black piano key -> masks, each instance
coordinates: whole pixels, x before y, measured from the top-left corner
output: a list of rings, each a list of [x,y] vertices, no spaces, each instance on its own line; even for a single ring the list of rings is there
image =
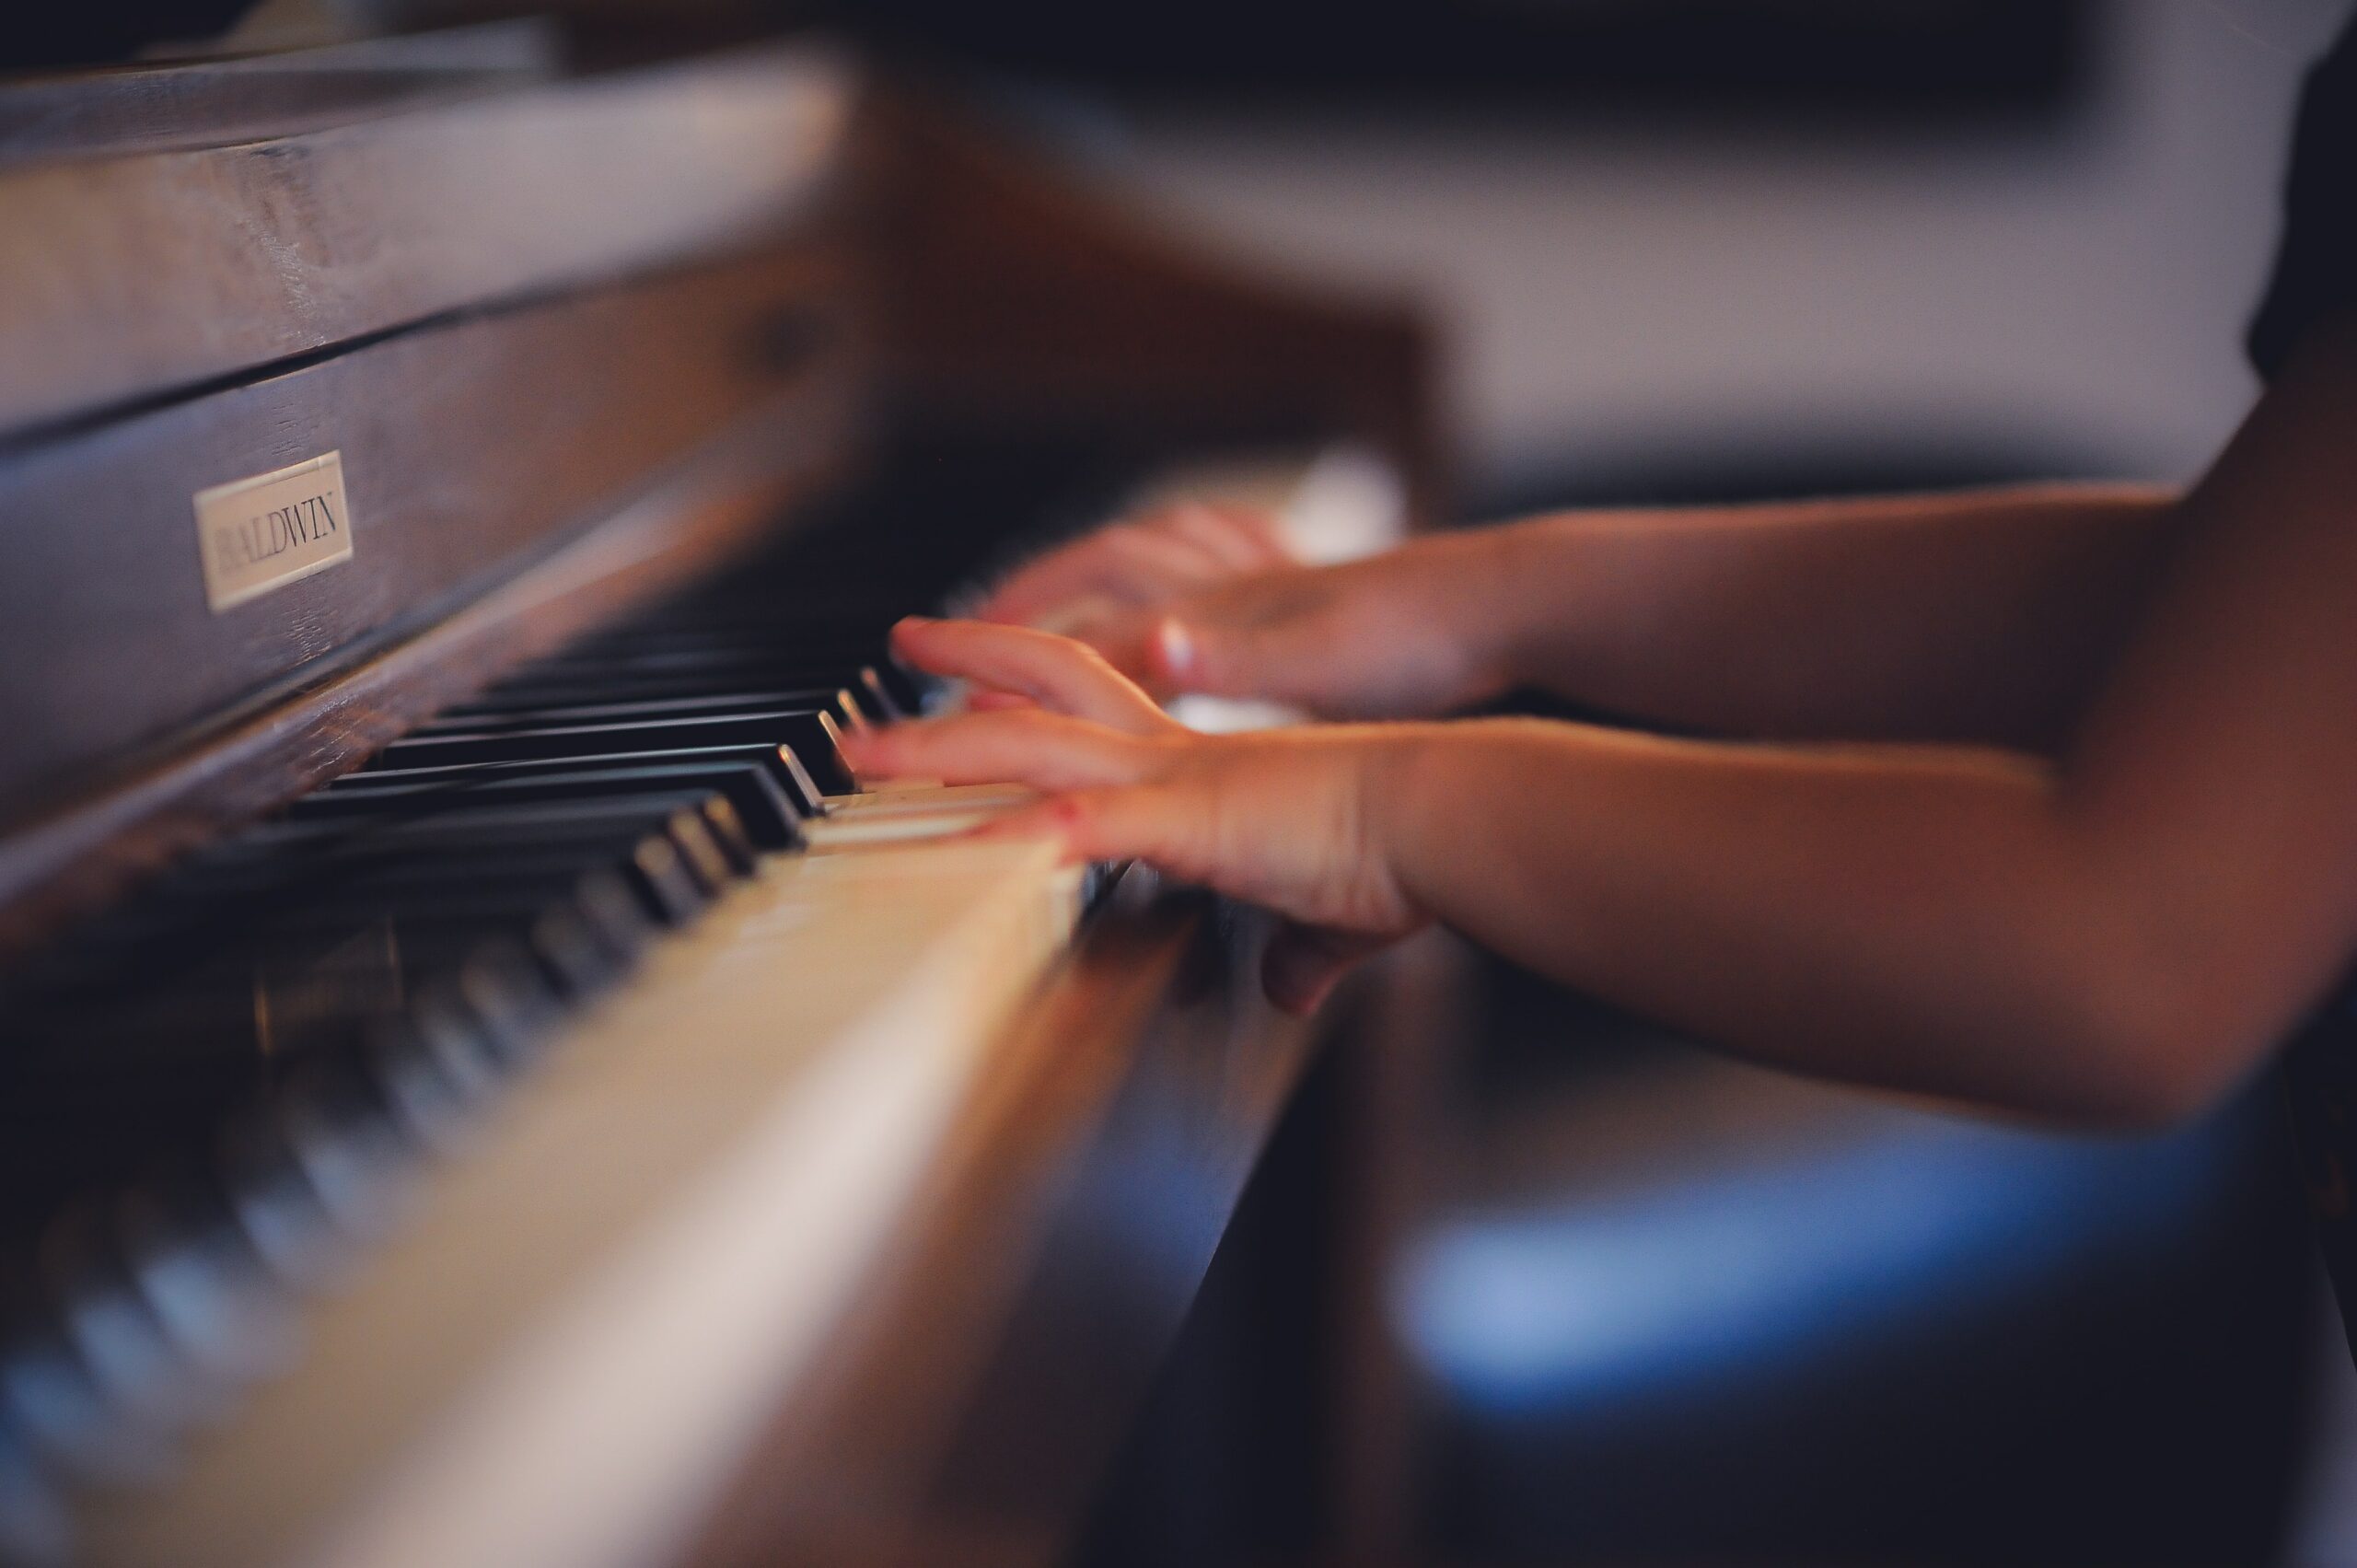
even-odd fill
[[[479,865],[485,877],[511,867],[520,874],[618,864],[641,841],[679,831],[677,795],[614,801],[592,797],[573,801],[512,803],[508,807],[454,794],[393,801],[354,817],[283,818],[255,834],[246,859],[221,861],[171,892],[180,903],[279,901],[313,896],[362,877],[397,875],[405,870],[434,877]],[[707,834],[710,829],[696,821],[688,830]]]
[[[284,1368],[295,1353],[293,1300],[242,1229],[210,1172],[190,1168],[134,1187],[116,1206],[114,1221],[122,1258],[133,1280],[157,1320],[191,1363],[225,1386],[249,1382]]]
[[[459,969],[455,990],[497,1059],[509,1063],[528,1060],[536,1053],[546,1031],[563,1013],[562,998],[550,987],[528,954],[513,941],[495,939],[485,943]]]
[[[647,675],[616,675],[590,672],[568,679],[537,680],[528,687],[495,693],[496,703],[483,716],[496,721],[503,706],[509,709],[619,704],[639,705],[685,699],[718,699],[724,702],[737,696],[757,696],[789,682],[798,687],[807,677],[801,671],[784,679],[768,668],[737,672],[691,671]],[[446,715],[456,724],[477,716],[473,711],[455,711]],[[841,689],[841,672],[829,671],[823,677]]]
[[[461,1078],[421,1040],[394,1026],[374,1035],[358,1057],[359,1069],[370,1078],[404,1132],[420,1146],[446,1155],[461,1149],[505,1076],[493,1063],[479,1083]]]
[[[674,811],[654,830],[614,834],[603,821],[585,825],[596,830],[571,833],[556,830],[584,828],[582,822],[539,824],[550,836],[519,837],[528,828],[505,812],[489,820],[454,810],[447,817],[387,830],[379,840],[331,852],[366,866],[384,882],[441,877],[453,860],[462,875],[466,857],[474,857],[474,869],[483,877],[543,875],[582,864],[610,869],[633,892],[644,912],[665,925],[676,925],[696,914],[737,873],[737,864],[753,852],[726,802],[711,797]],[[436,857],[434,865],[399,869],[401,858],[411,855]],[[644,813],[633,813],[633,823],[644,822]]]
[[[412,1053],[430,1067],[449,1095],[461,1104],[486,1104],[505,1079],[510,1063],[453,976],[445,981],[424,989],[407,1016],[382,1032],[380,1051]]]
[[[123,1424],[95,1372],[81,1360],[64,1327],[52,1318],[17,1321],[0,1353],[0,1415],[44,1467],[78,1481],[122,1486],[162,1474],[168,1455],[156,1436]]]
[[[429,926],[412,934],[414,944],[431,954],[428,961],[366,975],[341,969],[319,981],[296,970],[258,1005],[259,982],[282,979],[226,963],[164,996],[138,998],[115,1010],[96,1012],[72,1034],[18,1049],[8,1064],[7,1082],[51,1098],[82,1081],[124,1108],[146,1097],[184,1098],[208,1081],[234,1089],[315,1058],[359,1049],[380,1027],[415,1017],[420,997],[447,981],[464,1027],[491,1061],[522,1058],[565,1005],[612,979],[600,953],[568,958],[589,971],[576,978],[531,947],[529,927],[489,926],[447,934]],[[135,1071],[136,1083],[121,1083],[126,1070]]]
[[[263,899],[283,903],[392,864],[425,865],[451,857],[539,856],[556,865],[569,854],[586,868],[621,855],[642,837],[671,830],[679,800],[668,793],[637,798],[496,804],[453,796],[398,801],[379,810],[334,820],[305,821],[284,817],[261,824],[158,887],[122,920],[95,923],[93,935],[121,936],[186,916],[192,909]]]
[[[762,689],[833,689],[846,684],[852,673],[876,656],[873,647],[835,656],[770,648],[714,646],[654,653],[562,656],[526,667],[460,705],[512,708],[530,703],[535,692],[549,692],[556,702],[636,701],[633,695],[600,696],[607,684],[626,694],[633,681],[699,679],[708,680],[711,694],[727,695]]]
[[[807,690],[850,691],[869,718],[904,717],[916,695],[909,674],[888,659],[865,660],[851,666],[747,655],[714,658],[703,664],[673,663],[659,672],[622,670],[586,664],[568,672],[538,669],[446,712],[446,719],[489,717],[569,703],[584,705],[673,705],[681,713],[719,708]]]
[[[255,1107],[222,1127],[213,1156],[224,1194],[238,1228],[281,1287],[298,1294],[328,1288],[345,1277],[358,1253],[357,1239],[345,1230],[314,1184],[278,1119]]]
[[[452,923],[446,926],[450,950],[479,947],[482,942],[502,936],[518,943],[564,1000],[578,1003],[616,983],[631,967],[635,954],[618,952],[598,929],[571,908],[556,906],[540,911],[518,927],[506,922]]]
[[[69,1344],[92,1374],[116,1421],[134,1427],[147,1439],[168,1439],[220,1411],[224,1389],[178,1346],[144,1296],[118,1249],[107,1202],[93,1197],[72,1205],[52,1225],[41,1246],[41,1283]]]
[[[584,703],[657,700],[638,689],[643,684],[669,684],[671,697],[742,695],[761,690],[834,689],[865,686],[864,673],[898,668],[880,637],[830,652],[748,645],[704,644],[654,651],[567,656],[528,666],[458,706],[452,715],[477,709],[505,710],[541,702]],[[688,683],[702,682],[701,693]]]
[[[465,769],[455,775],[438,769],[423,780],[412,774],[360,774],[352,789],[319,791],[289,807],[286,816],[296,820],[364,817],[419,806],[467,802],[492,805],[718,793],[729,802],[753,846],[771,851],[785,850],[799,842],[801,812],[767,770],[756,762],[671,763],[592,767],[502,776]]]
[[[729,620],[726,612],[707,605],[685,611],[691,624],[649,624],[588,635],[529,665],[520,674],[574,666],[666,660],[694,660],[733,656],[799,660],[807,665],[854,665],[885,656],[890,627],[899,617],[895,610],[874,609],[824,620],[806,619],[792,626]]]
[[[609,753],[579,757],[376,769],[343,775],[306,798],[362,793],[408,783],[422,784],[475,778],[517,778],[562,775],[609,766],[713,766],[747,765],[758,768],[784,795],[798,816],[812,816],[823,809],[821,794],[790,747],[775,745],[753,745]]]
[[[782,680],[795,673],[828,685],[840,684],[851,671],[890,659],[887,633],[879,631],[807,644],[742,634],[714,633],[620,644],[578,645],[511,672],[488,691],[501,696],[519,687],[540,682],[579,681],[586,677],[612,679],[667,672],[720,672],[758,669],[772,672]]]
[[[208,1014],[217,1024],[210,1039],[254,1040],[256,1050],[275,1056],[348,1042],[371,1019],[400,1015],[410,1006],[416,986],[452,971],[492,942],[515,943],[532,960],[543,979],[565,998],[585,998],[617,980],[630,963],[574,912],[561,905],[532,909],[469,909],[438,895],[428,900],[372,900],[351,941],[313,955],[311,960],[267,966],[252,948],[224,955],[211,986],[193,981],[172,991],[168,1009],[153,1031],[197,1040]],[[267,1034],[243,1027],[255,1014],[266,1012]]]
[[[838,749],[839,723],[825,712],[780,710],[717,718],[670,718],[632,724],[566,726],[520,732],[463,732],[398,740],[379,752],[370,766],[384,768],[530,760],[715,746],[766,744],[790,746],[826,794],[845,793],[853,784]]]
[[[114,947],[84,956],[103,976],[110,959],[136,959],[151,946],[163,948],[138,993],[168,1000],[209,984],[245,987],[237,965],[297,973],[304,954],[331,954],[351,966],[364,955],[351,947],[398,913],[422,922],[441,915],[528,932],[550,910],[577,920],[614,966],[626,965],[645,944],[650,921],[697,907],[697,889],[666,868],[665,855],[643,854],[649,833],[612,836],[601,831],[586,855],[582,845],[460,844],[453,854],[438,858],[398,852],[354,865],[346,851],[345,875],[316,877],[300,898],[273,898],[274,884],[240,880],[234,899],[216,886],[211,903],[194,903],[195,912],[213,911],[211,927],[199,935],[176,923],[121,935]],[[60,976],[43,999],[52,1014],[88,993]],[[598,870],[579,871],[585,858]]]
[[[888,679],[887,669],[898,672],[898,666],[877,667],[864,667],[858,673],[858,687],[877,718],[883,722],[892,722],[913,716],[920,709],[923,697],[912,680],[897,681]]]
[[[628,724],[678,718],[721,717],[787,711],[828,712],[841,726],[855,726],[871,721],[853,689],[842,683],[783,688],[765,682],[756,689],[739,691],[623,701],[602,696],[597,701],[479,703],[412,730],[410,738],[462,733],[502,733],[519,729],[600,724]]]
[[[296,927],[313,920],[358,923],[377,920],[526,929],[551,912],[566,918],[614,964],[632,962],[653,935],[648,920],[623,877],[609,869],[580,872],[573,856],[484,857],[482,876],[469,876],[466,867],[394,860],[311,896],[276,916],[279,926]]]
[[[405,1125],[380,1086],[357,1066],[347,1063],[313,1068],[277,1098],[272,1110],[296,1159],[324,1208],[345,1236],[364,1244],[380,1239],[396,1221],[430,1150]]]
[[[531,865],[495,854],[482,857],[488,884],[456,866],[389,863],[376,875],[285,906],[261,905],[208,949],[202,962],[182,965],[167,985],[152,985],[112,1004],[86,1007],[74,1027],[47,1046],[20,1044],[11,1059],[17,1074],[59,1063],[103,1064],[111,1051],[150,1069],[173,1057],[276,1055],[349,1040],[368,1018],[399,1013],[418,985],[437,973],[454,972],[489,944],[502,941],[521,952],[561,995],[578,998],[616,980],[644,945],[651,916],[616,872],[578,873],[568,865]],[[672,856],[668,838],[635,846],[659,873],[641,885],[669,905],[691,906],[702,891],[659,871]]]
[[[414,801],[387,813],[392,819],[278,820],[247,835],[248,864],[273,862],[289,852],[314,858],[321,866],[376,865],[402,855],[479,856],[493,869],[502,854],[527,852],[581,852],[589,865],[613,864],[654,890],[658,914],[672,923],[702,906],[707,896],[727,883],[757,853],[733,807],[718,795],[667,793],[642,797],[589,797],[496,806],[457,796],[430,806]]]

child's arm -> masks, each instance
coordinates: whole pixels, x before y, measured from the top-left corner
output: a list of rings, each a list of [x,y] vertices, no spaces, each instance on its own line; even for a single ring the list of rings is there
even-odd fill
[[[2161,1120],[2201,1106],[2258,1062],[2357,950],[2357,323],[2319,339],[2296,359],[2184,508],[2186,544],[2059,766],[1992,750],[1676,743],[1538,722],[1359,726],[1213,740],[1161,728],[1142,698],[1068,644],[1004,628],[917,627],[903,643],[922,663],[969,671],[1087,718],[1050,712],[983,714],[880,734],[862,760],[887,772],[1027,779],[1059,793],[1021,827],[1059,832],[1079,855],[1139,857],[1282,911],[1298,923],[1271,961],[1271,993],[1306,1005],[1353,956],[1435,917],[1573,983],[1762,1059],[1819,1073],[2039,1113],[2125,1123]]]
[[[1573,513],[1429,538],[1368,561],[1324,569],[1281,565],[1264,531],[1248,517],[1184,508],[1099,532],[1025,569],[982,609],[985,618],[1054,626],[1083,638],[1156,691],[1280,697],[1329,717],[1409,716],[1446,711],[1526,684],[1631,718],[1749,737],[1986,740],[2049,747],[2065,731],[2112,656],[2169,540],[2172,494],[2128,486],[2050,486],[1686,511]]]

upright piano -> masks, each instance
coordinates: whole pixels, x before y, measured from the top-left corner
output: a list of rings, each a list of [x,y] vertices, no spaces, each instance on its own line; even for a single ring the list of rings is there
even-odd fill
[[[1157,485],[1245,485],[1344,533],[1423,516],[1436,488],[1424,333],[1403,308],[1248,277],[1053,167],[1028,134],[817,39],[583,57],[565,34],[527,22],[22,80],[0,88],[0,1562],[36,1563],[481,1565],[1055,1561],[1170,1341],[1318,1035],[1258,999],[1252,917],[1123,867],[1062,868],[1044,846],[960,841],[1004,791],[863,787],[834,749],[842,730],[922,712],[944,696],[888,658],[884,630]]]

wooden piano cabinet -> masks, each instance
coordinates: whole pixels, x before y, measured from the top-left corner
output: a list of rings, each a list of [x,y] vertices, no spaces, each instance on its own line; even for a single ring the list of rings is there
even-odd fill
[[[1476,1014],[1478,972],[1469,949],[1451,934],[1433,930],[1404,945],[1368,979],[1348,1020],[1338,1129],[1332,1152],[1334,1243],[1325,1392],[1327,1546],[1334,1561],[1370,1567],[1415,1561],[1422,1523],[1421,1432],[1424,1431],[1421,1387],[1405,1358],[1389,1310],[1399,1251],[1429,1202],[1444,1130],[1450,1052],[1464,1049]]]
[[[553,81],[555,43],[529,25],[263,57],[102,71],[0,90],[0,534],[9,539],[0,610],[0,964],[168,859],[302,792],[533,653],[750,544],[855,462],[872,390],[837,217],[855,73],[832,52],[795,45]],[[340,451],[355,544],[350,561],[215,615],[207,607],[192,501],[199,492]],[[670,540],[644,563],[610,562],[598,593],[495,593],[606,523]],[[335,81],[354,89],[339,110],[319,97]]]
[[[145,101],[171,106],[141,136],[90,120],[69,141],[56,100],[125,95],[137,87],[104,70],[44,89],[23,110],[13,87],[0,108],[0,433],[99,415],[119,405],[255,373],[257,368],[483,305],[598,290],[648,271],[758,249],[824,206],[843,160],[843,137],[857,82],[846,61],[810,48],[740,52],[666,66],[543,83],[511,90],[401,102],[423,41],[383,41],[337,60],[355,73],[373,56],[392,101],[346,100],[342,122],[291,132],[305,117],[306,72],[181,65],[150,71]],[[170,109],[230,99],[177,124]],[[478,41],[493,59],[507,52],[495,31]]]
[[[1241,1191],[1312,1054],[1315,1028],[1278,1014],[1258,994],[1258,957],[1266,924],[1193,894],[1160,894],[1136,872],[994,1057],[1001,1065],[951,1142],[928,1202],[862,1311],[842,1326],[831,1365],[761,1445],[690,1561],[702,1568],[773,1563],[1051,1563],[1058,1561],[1165,1358]]]
[[[63,793],[0,820],[0,960],[36,948],[47,933],[121,892],[148,872],[354,765],[443,707],[465,698],[509,668],[725,561],[773,528],[779,517],[841,477],[852,447],[847,389],[819,385],[747,409],[689,454],[646,476],[627,498],[560,549],[517,571],[514,560],[476,572],[471,601],[459,583],[444,592],[440,619],[392,621],[382,634],[308,664],[290,657],[283,675],[243,701],[165,733],[151,749],[125,750]],[[100,668],[84,674],[135,683],[142,661],[172,656],[133,637],[120,658],[91,650]],[[24,669],[42,668],[55,656],[34,647],[20,651]],[[335,568],[296,587],[296,592],[336,577]],[[101,703],[91,720],[110,718]]]
[[[841,347],[853,333],[841,296],[842,258],[812,253],[760,258],[394,337],[308,366],[0,458],[0,519],[11,527],[10,572],[0,582],[0,658],[24,668],[80,643],[83,657],[49,660],[42,677],[0,688],[0,724],[15,739],[0,764],[0,802],[53,802],[104,761],[134,755],[305,668],[314,679],[344,657],[439,619],[492,576],[580,528],[758,409],[797,398],[818,421],[827,385],[853,374]],[[191,498],[206,489],[330,453],[339,453],[351,559],[226,610],[207,605]],[[782,361],[761,353],[763,336],[800,319],[811,350]]]
[[[1262,923],[1193,895],[1155,895],[1142,874],[1132,897],[1100,920],[997,1057],[1004,1065],[963,1126],[926,1208],[865,1309],[842,1326],[823,1384],[767,1434],[688,1561],[697,1568],[745,1568],[783,1562],[1031,1568],[1077,1562],[1189,1562],[1190,1552],[1307,1532],[1340,1562],[1406,1562],[1413,1542],[1415,1395],[1383,1313],[1390,1251],[1414,1202],[1436,1052],[1461,1019],[1466,967],[1453,940],[1430,936],[1372,968],[1327,1016],[1306,1021],[1276,1014],[1257,991]],[[1239,1499],[1221,1474],[1267,1460],[1255,1489],[1293,1488],[1271,1527],[1267,1497]]]
[[[1435,932],[1401,947],[1357,977],[1321,1028],[1322,1047],[1244,1196],[1168,1364],[1097,1497],[1066,1568],[1189,1568],[1200,1562],[1328,1562],[1370,1568],[1423,1561],[1426,1409],[1390,1318],[1397,1253],[1425,1198],[1446,1053],[1467,1032],[1474,971],[1462,943]]]
[[[299,134],[428,105],[524,88],[551,80],[562,67],[563,40],[555,28],[537,17],[459,28],[405,37],[375,39],[308,49],[126,64],[100,69],[18,78],[0,99],[0,167],[45,158],[224,145]]]
[[[1445,513],[1448,475],[1434,418],[1438,344],[1424,317],[1407,300],[1273,280],[1237,267],[1110,193],[1066,175],[1042,179],[1041,162],[995,136],[980,135],[954,110],[902,84],[868,98],[852,144],[865,192],[881,356],[892,384],[939,403],[1115,425],[1164,443],[1270,445],[1354,438],[1387,455],[1409,486],[1412,524],[1432,527]]]

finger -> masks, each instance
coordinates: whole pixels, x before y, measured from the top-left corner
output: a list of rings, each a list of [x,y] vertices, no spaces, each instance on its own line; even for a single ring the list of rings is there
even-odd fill
[[[972,621],[942,621],[911,617],[893,627],[893,649],[908,662],[935,674],[958,677],[1030,699],[1043,708],[1137,734],[1160,733],[1172,726],[1151,697],[1116,669],[1095,649],[1074,640],[1023,627]]]
[[[1155,691],[1227,696],[1272,697],[1282,695],[1301,660],[1291,650],[1302,647],[1301,640],[1260,628],[1228,627],[1167,615],[1155,619],[1143,641],[1142,686]]]
[[[1098,584],[1099,591],[1133,602],[1147,602],[1230,575],[1220,555],[1184,534],[1132,523],[1109,529],[1102,536],[1107,552],[1118,568]]]
[[[1031,709],[905,722],[842,737],[841,743],[846,760],[861,776],[936,779],[946,784],[1020,783],[1043,790],[1062,790],[1132,782],[1146,776],[1159,758],[1147,741],[1086,721]]]
[[[1059,607],[1093,592],[1092,585],[1106,568],[1095,558],[1099,547],[1094,538],[1054,551],[1021,567],[997,584],[973,612],[974,619],[1014,624],[1028,623]]]
[[[1187,539],[1217,560],[1228,574],[1237,574],[1295,563],[1291,552],[1283,546],[1275,522],[1259,509],[1191,503],[1174,506],[1155,515],[1152,525],[1174,536]]]
[[[1156,698],[1167,694],[1153,687],[1145,644],[1154,622],[1152,618],[1131,608],[1106,606],[1101,612],[1078,620],[1060,633],[1094,649],[1117,672]]]
[[[1033,698],[1018,693],[978,687],[966,696],[966,707],[972,712],[996,712],[1038,708],[1039,704]]]
[[[1181,788],[1150,784],[1073,789],[996,819],[976,830],[974,836],[985,838],[1046,836],[1061,842],[1066,862],[1136,860],[1186,880],[1206,880],[1208,869],[1199,851],[1199,805]]]
[[[1289,1014],[1305,1015],[1317,1009],[1348,970],[1389,944],[1391,938],[1286,922],[1274,933],[1263,953],[1261,973],[1263,990],[1274,1005]]]
[[[1127,603],[1144,602],[1217,575],[1217,561],[1186,540],[1161,536],[1132,523],[1110,527],[1051,552],[1013,574],[988,597],[976,613],[978,619],[1008,623],[1031,623],[1080,598],[1099,598]]]

